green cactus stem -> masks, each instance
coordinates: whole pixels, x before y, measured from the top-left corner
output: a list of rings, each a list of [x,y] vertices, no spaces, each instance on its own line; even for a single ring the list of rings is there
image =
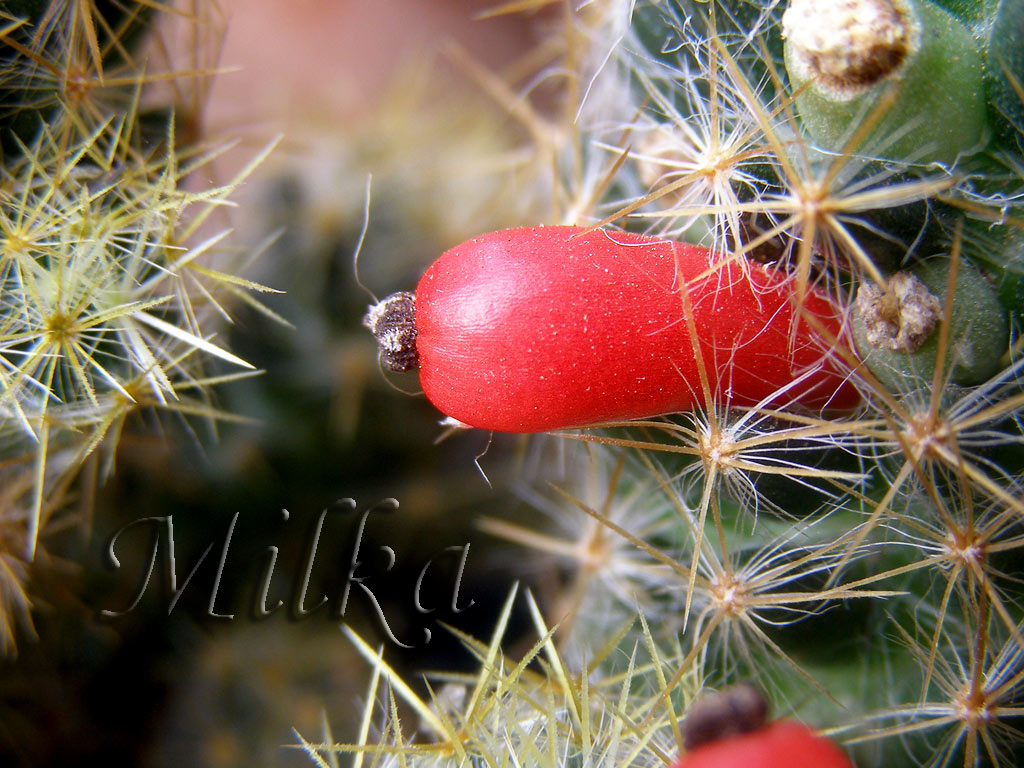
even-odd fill
[[[1024,154],[1024,0],[1003,0],[999,5],[987,34],[985,78],[990,120],[1000,143]]]
[[[1024,0],[934,0],[963,22],[972,32],[984,57],[986,97],[989,111],[988,115],[997,146],[1019,154],[1024,152],[1024,63]]]
[[[796,104],[806,131],[823,150],[841,151],[881,99],[894,99],[873,130],[854,150],[891,160],[953,165],[959,157],[983,149],[987,135],[983,61],[971,32],[948,12],[924,0],[858,0],[839,4],[829,0],[792,0],[783,18],[786,66],[796,92]]]
[[[1011,229],[993,250],[996,260],[992,270],[999,276],[996,282],[996,289],[1003,306],[1012,312],[1018,324],[1024,321],[1024,231],[1017,229]]]

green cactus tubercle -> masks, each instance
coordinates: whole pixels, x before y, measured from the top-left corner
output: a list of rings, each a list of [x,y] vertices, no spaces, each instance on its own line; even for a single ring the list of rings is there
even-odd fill
[[[943,319],[952,264],[949,259],[941,258],[928,261],[891,276],[885,292],[873,285],[863,285],[858,292],[853,327],[858,349],[872,373],[895,393],[930,387],[939,357],[940,341],[939,327]],[[966,262],[960,262],[956,267],[950,316],[943,359],[943,371],[954,384],[978,385],[999,370],[1001,358],[1007,347],[1009,328],[1007,314],[998,299],[994,286],[982,272]]]
[[[811,139],[824,150],[841,151],[852,141],[856,129],[877,105],[883,111],[872,131],[850,150],[892,160],[952,165],[961,157],[983,149],[987,136],[983,58],[973,35],[954,15],[924,0],[860,0],[854,3],[836,3],[829,0],[793,0],[783,19],[786,64],[796,95],[797,108]]]

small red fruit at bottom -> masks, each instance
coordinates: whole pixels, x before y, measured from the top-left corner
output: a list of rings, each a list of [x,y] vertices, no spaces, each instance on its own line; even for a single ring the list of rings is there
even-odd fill
[[[849,759],[836,744],[816,734],[812,729],[798,722],[781,720],[770,723],[755,731],[704,743],[686,753],[676,764],[674,768],[854,768]]]

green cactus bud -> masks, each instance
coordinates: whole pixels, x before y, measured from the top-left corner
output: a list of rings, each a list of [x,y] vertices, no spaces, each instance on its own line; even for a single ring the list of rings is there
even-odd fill
[[[786,66],[794,86],[798,111],[811,138],[825,150],[841,150],[856,130],[857,126],[892,88],[896,90],[893,104],[858,150],[888,159],[953,164],[961,156],[983,148],[987,129],[983,63],[975,40],[968,29],[948,12],[924,0],[859,0],[839,4],[829,0],[793,0],[783,18]]]
[[[951,263],[948,259],[934,259],[893,275],[885,292],[874,285],[861,286],[857,296],[853,327],[857,347],[871,372],[894,392],[907,392],[930,385],[939,356],[939,327],[943,317]],[[977,385],[997,372],[1008,342],[1008,320],[991,283],[983,273],[966,262],[959,262],[955,278],[951,316],[942,371],[952,382],[962,385]]]

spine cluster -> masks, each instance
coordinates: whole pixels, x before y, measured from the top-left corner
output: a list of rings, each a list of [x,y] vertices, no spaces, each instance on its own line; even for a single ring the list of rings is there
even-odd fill
[[[218,187],[196,181],[220,151],[193,132],[199,121],[191,95],[215,69],[209,42],[213,7],[193,15],[150,2],[56,2],[21,0],[0,7],[0,405],[0,637],[0,653],[14,652],[18,624],[29,634],[34,599],[28,584],[34,564],[43,558],[47,533],[74,522],[74,510],[89,507],[89,488],[112,470],[119,440],[144,415],[214,421],[224,416],[213,401],[214,384],[252,373],[252,366],[229,351],[215,334],[237,299],[264,288],[229,272],[232,257],[225,244],[227,229],[216,223],[217,213],[250,169]],[[173,50],[200,67],[182,73],[154,52]],[[156,88],[174,82],[180,100],[158,98]],[[165,44],[162,34],[188,49]]]

